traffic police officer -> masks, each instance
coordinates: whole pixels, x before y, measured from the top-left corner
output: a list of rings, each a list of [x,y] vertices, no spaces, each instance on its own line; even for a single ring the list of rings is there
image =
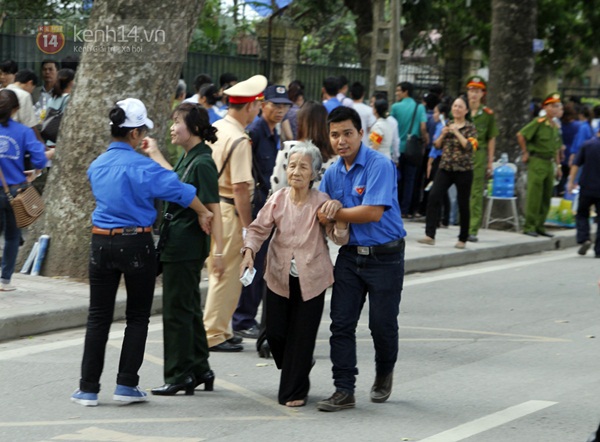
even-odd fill
[[[213,124],[218,130],[218,141],[211,144],[213,158],[219,172],[219,188],[220,202],[223,224],[223,261],[226,265],[223,275],[219,278],[212,274],[209,277],[209,286],[205,308],[204,321],[210,351],[235,352],[243,350],[240,338],[234,337],[230,324],[234,312],[237,306],[242,287],[239,277],[239,269],[242,259],[240,251],[243,246],[243,233],[252,221],[251,198],[254,188],[254,180],[252,174],[252,149],[249,137],[244,130],[257,117],[263,97],[263,92],[267,85],[267,78],[261,75],[256,75],[227,89],[224,93],[229,96],[229,108],[226,116]],[[212,256],[208,261],[208,266],[212,267]]]
[[[467,92],[472,121],[477,129],[477,139],[479,148],[475,151],[474,156],[473,180],[471,189],[470,204],[470,221],[468,241],[474,242],[478,241],[477,234],[482,222],[483,202],[483,190],[485,186],[485,179],[492,174],[492,164],[494,160],[495,148],[495,139],[499,134],[494,113],[491,109],[483,104],[482,100],[486,93],[487,86],[485,81],[480,76],[472,76],[467,81]]]
[[[554,166],[560,162],[559,153],[562,144],[558,126],[554,119],[560,113],[562,106],[560,94],[556,92],[547,96],[543,103],[543,109],[547,112],[545,116],[534,119],[517,133],[517,140],[522,151],[522,161],[528,165],[526,204],[524,234],[535,237],[539,236],[554,237],[545,231],[544,224],[549,210],[554,184],[555,172],[559,179],[562,171]]]

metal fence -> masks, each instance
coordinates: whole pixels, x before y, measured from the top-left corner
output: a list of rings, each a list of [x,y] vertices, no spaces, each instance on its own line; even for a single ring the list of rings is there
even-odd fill
[[[315,65],[297,65],[296,76],[305,85],[305,99],[321,100],[321,92],[323,80],[327,77],[333,76],[337,77],[344,75],[349,81],[350,86],[354,82],[359,81],[364,85],[368,94],[370,70],[369,69],[336,67]]]
[[[214,82],[218,83],[219,76],[227,71],[233,73],[241,80],[257,74],[264,74],[267,70],[267,64],[266,60],[251,56],[234,56],[189,52],[182,69],[182,74],[188,88],[188,92],[193,92],[193,80],[199,74],[204,73],[210,75]],[[304,83],[305,87],[306,98],[318,100],[321,98],[321,90],[323,79],[329,76],[346,76],[350,82],[359,81],[368,89],[369,81],[369,70],[349,67],[338,67],[315,65],[299,65],[296,70],[296,78]],[[4,34],[0,33],[0,60],[13,59],[18,63],[20,69],[27,68],[36,72],[40,71],[41,61],[48,58],[60,60],[59,56],[49,56],[41,52],[36,44],[34,35],[24,35]],[[73,53],[74,41],[66,39],[64,53]]]

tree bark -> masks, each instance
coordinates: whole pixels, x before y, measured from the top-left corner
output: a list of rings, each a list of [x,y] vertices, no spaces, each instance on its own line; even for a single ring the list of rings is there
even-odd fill
[[[537,0],[492,0],[492,27],[490,49],[490,69],[488,104],[495,111],[499,132],[496,144],[496,160],[502,152],[508,153],[509,161],[516,162],[519,167],[517,178],[517,192],[521,204],[525,199],[525,181],[526,171],[524,166],[520,161],[520,150],[515,135],[530,119],[529,107],[533,82],[534,68],[533,40],[536,34]]]
[[[91,216],[95,203],[86,173],[91,162],[105,150],[111,139],[107,113],[116,101],[129,97],[139,98],[146,104],[149,116],[156,123],[152,135],[163,141],[174,93],[195,25],[205,0],[96,0],[91,15],[87,29],[94,31],[94,40],[84,43],[84,47],[112,46],[110,30],[115,30],[118,42],[114,46],[135,48],[137,52],[125,53],[114,51],[83,52],[75,79],[75,87],[62,122],[55,155],[44,194],[47,207],[43,216],[32,228],[23,251],[28,253],[39,234],[49,234],[51,239],[43,270],[45,276],[70,276],[76,278],[86,278],[91,230]],[[151,40],[140,43],[143,38]]]
[[[492,28],[490,50],[490,71],[488,101],[489,106],[495,111],[500,134],[497,139],[497,149],[498,155],[502,152],[507,152],[511,161],[516,160],[520,153],[516,139],[516,133],[529,121],[529,107],[533,82],[534,64],[533,41],[536,31],[537,0],[492,0]]]

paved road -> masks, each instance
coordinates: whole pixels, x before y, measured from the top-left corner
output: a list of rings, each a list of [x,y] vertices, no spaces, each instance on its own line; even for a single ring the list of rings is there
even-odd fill
[[[373,352],[366,320],[368,312],[365,307],[358,330],[360,376],[357,387],[357,409],[330,414],[317,411],[314,403],[332,392],[328,354],[328,314],[324,316],[317,346],[309,404],[302,409],[289,409],[276,404],[278,373],[271,361],[257,358],[250,341],[242,354],[211,354],[211,363],[218,377],[214,392],[197,391],[194,397],[151,397],[149,403],[121,406],[111,402],[122,324],[115,324],[108,349],[100,407],[83,408],[67,400],[77,383],[82,346],[83,329],[54,333],[0,344],[0,376],[3,381],[3,396],[0,402],[0,441],[131,441],[160,442],[285,440],[467,442],[584,442],[600,418],[598,368],[600,360],[598,351],[600,298],[597,282],[600,275],[597,259],[577,257],[572,249],[412,275],[406,278],[400,317],[400,359],[396,368],[394,393],[386,404],[372,404],[367,399],[374,373]],[[162,338],[160,317],[153,317],[142,375],[143,389],[162,384]]]

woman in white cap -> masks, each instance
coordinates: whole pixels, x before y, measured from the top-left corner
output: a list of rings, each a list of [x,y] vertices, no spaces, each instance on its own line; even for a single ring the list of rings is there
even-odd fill
[[[98,402],[99,383],[104,363],[105,349],[113,316],[116,294],[123,274],[127,291],[126,323],[117,378],[117,385],[112,399],[123,402],[144,402],[147,394],[138,388],[139,379],[138,372],[143,360],[157,267],[152,229],[157,214],[153,203],[156,198],[192,208],[197,214],[199,223],[208,234],[212,213],[197,199],[195,186],[182,183],[174,172],[166,169],[147,157],[134,151],[142,142],[148,129],[153,129],[153,123],[148,117],[144,104],[138,99],[128,98],[118,102],[109,112],[111,132],[113,139],[106,152],[93,161],[87,172],[97,205],[92,215],[93,227],[89,265],[90,303],[79,388],[70,398],[83,406],[96,406]]]

